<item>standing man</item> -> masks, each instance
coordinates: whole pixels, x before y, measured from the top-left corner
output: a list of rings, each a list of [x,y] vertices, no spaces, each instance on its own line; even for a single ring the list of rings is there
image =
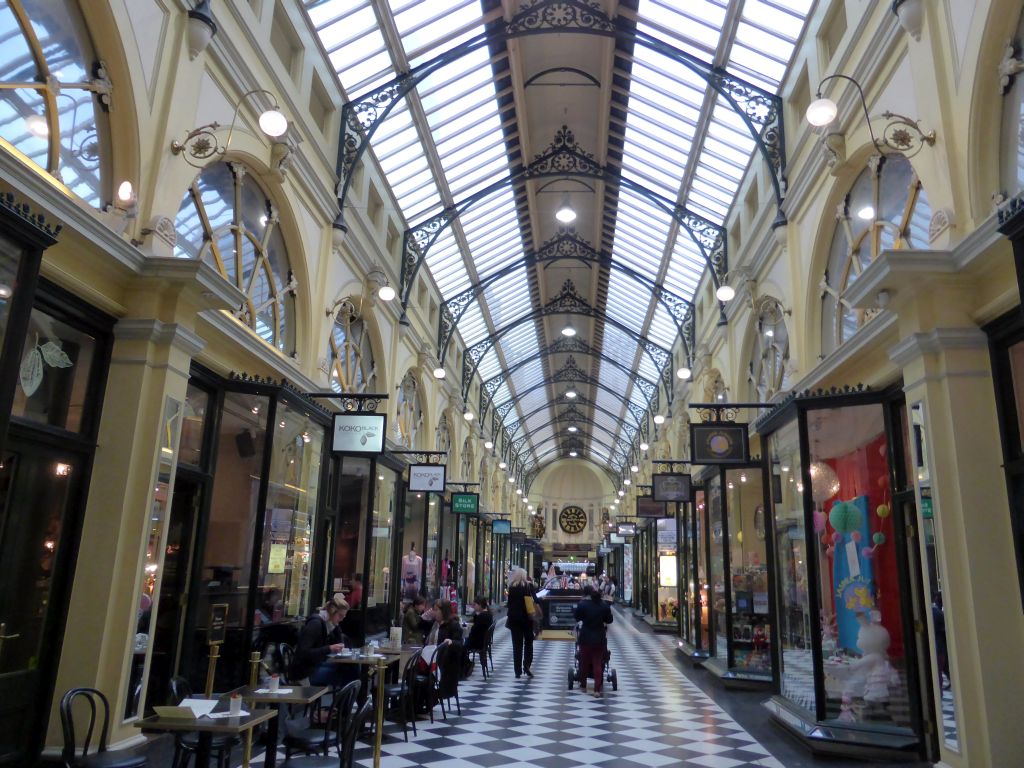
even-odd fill
[[[602,599],[600,591],[587,586],[585,598],[579,602],[574,610],[574,618],[581,623],[577,641],[578,645],[581,688],[586,692],[586,682],[589,675],[594,678],[594,696],[601,696],[603,691],[603,677],[605,656],[607,652],[607,626],[612,623],[613,617],[610,605]]]

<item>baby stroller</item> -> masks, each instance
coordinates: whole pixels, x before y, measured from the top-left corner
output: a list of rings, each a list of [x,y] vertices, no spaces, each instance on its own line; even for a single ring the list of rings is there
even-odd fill
[[[582,688],[586,686],[586,677],[581,677],[580,662],[580,657],[579,634],[581,627],[581,622],[577,622],[573,631],[575,638],[573,660],[573,665],[568,671],[568,689],[572,690],[575,682],[579,682]],[[613,691],[617,691],[617,675],[616,670],[610,667],[610,651],[606,649],[604,655],[603,662],[604,678],[606,683],[610,683]]]

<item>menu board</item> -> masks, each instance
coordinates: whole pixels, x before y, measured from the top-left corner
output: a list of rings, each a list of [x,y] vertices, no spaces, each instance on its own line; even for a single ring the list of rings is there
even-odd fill
[[[568,628],[575,625],[574,610],[576,605],[576,601],[559,600],[549,600],[548,625],[553,628]]]

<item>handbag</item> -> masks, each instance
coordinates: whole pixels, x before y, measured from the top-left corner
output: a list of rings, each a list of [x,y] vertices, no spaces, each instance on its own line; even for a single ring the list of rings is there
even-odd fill
[[[528,616],[533,616],[535,612],[536,608],[536,604],[533,597],[529,595],[525,595],[523,599],[524,601],[525,610]]]

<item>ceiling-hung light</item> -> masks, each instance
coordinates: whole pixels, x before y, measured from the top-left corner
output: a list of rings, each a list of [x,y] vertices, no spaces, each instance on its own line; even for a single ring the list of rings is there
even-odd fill
[[[570,399],[573,399],[577,397],[577,394],[575,390],[571,389],[570,389],[566,391],[565,396]]]
[[[494,445],[492,441],[491,440],[487,440],[484,444],[485,449],[489,450],[493,449]]]
[[[665,416],[659,413],[659,414],[654,415],[653,420],[655,424],[660,425],[665,422]]]
[[[641,451],[647,451],[649,448],[649,444],[646,442],[641,442],[639,446]]]
[[[500,470],[501,469],[506,469],[507,465],[505,461],[500,461],[498,465]]]
[[[683,366],[678,369],[676,373],[677,377],[683,380],[689,380],[692,374],[691,368]]]
[[[380,287],[378,291],[378,297],[383,301],[388,302],[394,299],[396,295],[395,289],[386,283]]]
[[[474,417],[474,415],[470,410],[466,409],[463,414],[463,418],[467,421],[472,421]]]
[[[639,469],[638,465],[634,464],[630,467],[631,472],[635,473],[639,471]]]
[[[284,134],[288,128],[288,123],[287,119],[279,109],[275,108],[265,110],[261,113],[258,119],[258,123],[262,131],[270,137],[275,138]]]
[[[568,432],[573,433],[577,432],[578,428],[575,423],[570,423],[569,427],[568,428]]]
[[[192,61],[204,51],[217,31],[217,27],[212,17],[210,6],[210,0],[200,0],[192,10],[188,11],[188,23],[187,32],[189,56]]]
[[[440,366],[434,368],[433,373],[434,378],[439,379],[444,379],[446,376],[446,371],[444,367]]]
[[[520,496],[521,496],[523,492],[522,489],[516,489],[516,494]]]
[[[561,203],[555,215],[556,219],[560,222],[566,224],[572,223],[578,217],[571,204],[568,192],[565,192]]]
[[[577,333],[571,321],[568,321],[561,331],[561,335],[568,337],[574,337]]]
[[[508,481],[510,484],[515,482],[515,479],[512,477],[510,477],[509,476]]]
[[[715,296],[720,302],[727,302],[732,300],[735,296],[735,289],[728,285],[722,285],[717,288]]]
[[[625,495],[625,491],[621,489],[618,492],[618,496],[621,497],[622,497]]]
[[[578,455],[576,450],[571,450],[568,455],[571,457],[575,457]]]

